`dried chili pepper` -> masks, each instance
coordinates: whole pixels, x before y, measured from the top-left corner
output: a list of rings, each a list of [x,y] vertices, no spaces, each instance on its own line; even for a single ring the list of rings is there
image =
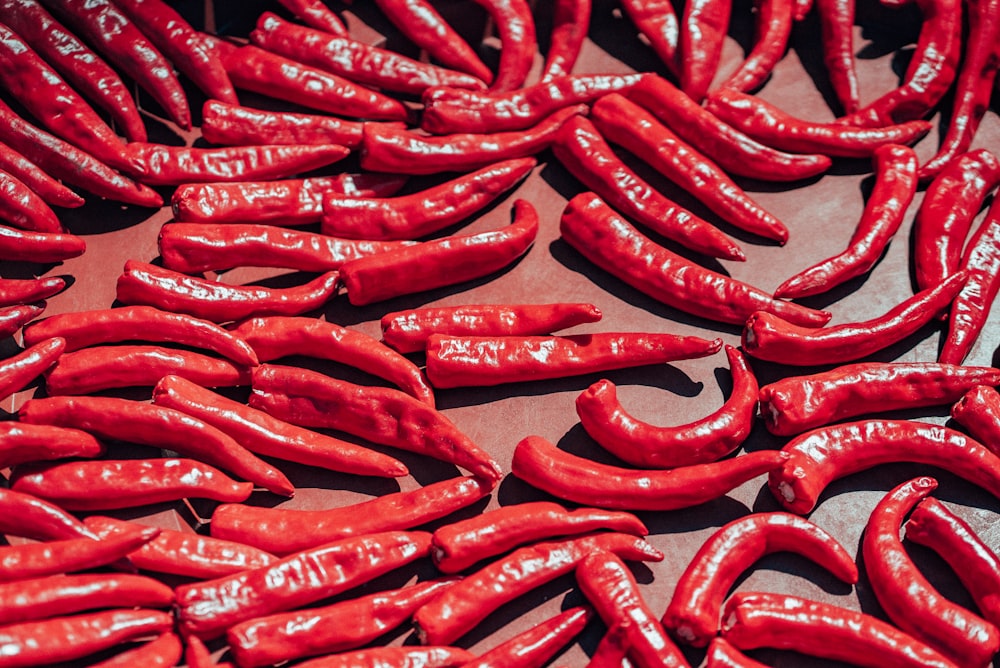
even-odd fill
[[[705,668],[766,668],[765,665],[746,656],[740,652],[728,641],[718,635],[709,644],[706,656]]]
[[[680,31],[679,19],[672,3],[668,0],[622,0],[621,5],[625,13],[667,69],[675,78],[679,78],[680,67],[677,53]]]
[[[714,78],[721,59],[723,42],[727,32],[732,10],[731,3],[718,0],[695,0],[685,4],[681,14],[678,44],[679,78],[681,90],[697,103],[702,102]]]
[[[503,91],[512,90],[522,87],[530,71],[537,49],[535,25],[531,7],[526,0],[473,0],[476,4],[484,8],[491,18],[500,41],[499,61],[494,79],[490,86],[490,90]]]
[[[308,25],[335,35],[347,35],[348,31],[342,20],[320,0],[278,0],[278,2],[295,16]]]
[[[182,640],[177,634],[170,632],[164,632],[156,638],[131,649],[127,649],[106,660],[91,664],[90,668],[130,668],[134,666],[141,665],[147,668],[168,668],[176,666],[183,652]]]
[[[476,657],[466,650],[455,647],[437,646],[419,647],[401,646],[399,647],[375,647],[314,659],[298,664],[302,668],[384,668],[388,665],[397,668],[458,668]]]
[[[588,607],[576,606],[540,622],[531,628],[492,648],[468,663],[464,664],[464,668],[542,668],[564,647],[575,637],[580,634],[593,616],[593,612]]]
[[[10,174],[24,184],[50,206],[57,206],[67,208],[76,208],[81,206],[86,202],[83,198],[45,172],[18,152],[4,144],[0,143],[0,169]]]
[[[10,357],[0,361],[0,401],[25,388],[32,381],[55,364],[62,355],[65,349],[65,340],[57,337],[37,343]]]
[[[853,32],[855,9],[854,0],[815,0],[815,5],[820,22],[823,57],[831,86],[845,114],[852,114],[858,110],[860,97],[858,79],[854,61]]]
[[[8,468],[21,463],[68,458],[94,458],[103,454],[105,450],[104,445],[93,436],[81,430],[45,425],[36,425],[13,421],[0,423],[0,469]]]
[[[47,542],[0,546],[0,582],[19,581],[76,571],[87,570],[107,565],[117,561],[156,537],[160,529],[153,527],[147,527],[125,535],[99,540],[88,538],[71,538]]]
[[[57,216],[47,204],[25,184],[14,176],[0,169],[0,221],[4,221],[25,230],[48,233],[58,233],[62,231],[62,227]]]
[[[85,252],[86,244],[83,238],[72,234],[52,232],[36,232],[0,226],[0,259],[20,262],[53,263],[80,256]]]
[[[82,538],[96,541],[97,536],[85,527],[83,523],[60,508],[44,500],[28,494],[17,492],[7,488],[0,487],[0,534],[4,534],[28,538],[40,541],[61,540]]]
[[[12,279],[0,278],[0,306],[8,306],[23,305],[43,300],[60,292],[66,287],[65,279],[56,276],[33,279]]]
[[[834,537],[815,524],[795,515],[780,512],[754,514],[728,522],[704,542],[679,578],[662,621],[665,627],[686,643],[704,647],[718,632],[722,621],[720,617],[724,599],[741,575],[763,556],[776,552],[792,551],[819,565],[845,583],[854,584],[858,582],[858,570],[853,558]]]
[[[96,573],[25,579],[0,585],[0,597],[6,603],[0,611],[0,625],[65,615],[88,610],[111,607],[169,608],[173,604],[174,596],[172,588],[150,577],[132,574],[110,573]]]
[[[555,0],[552,12],[553,25],[549,41],[549,48],[542,68],[541,81],[549,81],[559,77],[570,75],[582,49],[583,43],[588,33],[592,8],[592,0]]]
[[[749,93],[762,86],[770,76],[775,66],[784,55],[790,38],[793,19],[794,0],[757,0],[754,5],[756,15],[755,22],[755,42],[750,52],[739,67],[722,83],[721,87]]]
[[[224,145],[297,144],[335,144],[355,149],[361,142],[361,122],[348,120],[323,115],[261,110],[209,99],[202,107],[202,137],[210,143]]]
[[[16,333],[24,325],[31,321],[44,312],[44,302],[40,305],[36,304],[32,304],[9,306],[0,308],[0,337],[5,338],[9,337]]]

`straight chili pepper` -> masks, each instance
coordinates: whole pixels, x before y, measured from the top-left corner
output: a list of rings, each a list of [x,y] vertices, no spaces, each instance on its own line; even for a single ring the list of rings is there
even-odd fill
[[[541,81],[549,81],[556,78],[570,75],[582,49],[582,45],[588,33],[592,8],[592,0],[555,0],[552,12],[553,27],[550,34],[549,47],[542,69]]]
[[[781,469],[792,456],[780,451],[757,451],[719,462],[689,466],[667,471],[655,471],[628,469],[599,463],[560,450],[540,436],[527,436],[516,445],[512,462],[512,472],[527,483],[558,498],[577,503],[584,503],[603,508],[625,510],[671,510],[699,505],[723,496],[739,485],[764,473]]]
[[[122,536],[98,540],[87,538],[73,538],[40,543],[0,546],[0,582],[10,582],[96,568],[110,564],[126,556],[157,536],[160,530],[152,526]]]
[[[49,233],[57,233],[62,231],[62,227],[57,216],[47,204],[25,184],[14,176],[0,169],[0,221],[4,221],[24,230]]]
[[[807,327],[823,325],[830,319],[829,313],[778,300],[750,285],[704,268],[654,242],[612,211],[600,198],[592,193],[581,193],[570,200],[560,219],[561,238],[596,265],[652,298],[680,311],[715,321],[743,324],[750,314],[759,309],[767,310]]]
[[[994,388],[1000,384],[992,379],[984,379],[978,386],[971,388],[955,402],[951,409],[951,416],[960,424],[975,438],[995,452],[1000,451],[1000,396]]]
[[[537,49],[535,25],[531,7],[526,0],[474,0],[475,3],[484,8],[491,18],[500,41],[499,61],[494,79],[490,86],[490,90],[503,91],[513,90],[522,87],[530,71]]]
[[[932,320],[951,303],[965,282],[966,272],[959,272],[937,286],[917,293],[881,315],[866,321],[812,329],[793,324],[776,315],[759,311],[748,317],[742,335],[742,345],[745,352],[755,358],[790,365],[805,366],[842,363],[863,358],[904,339]]]
[[[43,300],[60,292],[66,287],[65,279],[56,276],[33,279],[12,279],[0,278],[0,306],[8,306],[23,305]]]
[[[860,97],[858,79],[854,61],[853,34],[855,7],[854,0],[814,0],[820,23],[824,62],[832,88],[845,114],[852,114],[858,110]]]
[[[531,628],[492,648],[463,666],[463,668],[542,668],[564,647],[574,638],[580,634],[593,616],[593,612],[587,607],[577,606],[540,622]]]
[[[202,137],[210,143],[224,145],[297,144],[336,144],[349,148],[356,148],[361,142],[361,123],[329,116],[291,112],[266,111],[210,99],[202,107]]]
[[[0,308],[0,337],[5,338],[12,336],[26,324],[34,319],[44,312],[44,301],[41,305],[35,304],[18,305],[5,307]]]
[[[677,53],[680,31],[680,22],[671,0],[622,0],[621,5],[624,12],[634,25],[666,68],[674,77],[679,79],[680,66]]]
[[[333,35],[346,36],[348,31],[342,20],[320,0],[277,0],[281,5],[295,16],[311,27],[328,32]]]
[[[40,498],[27,494],[0,487],[0,534],[4,534],[28,538],[39,541],[61,540],[82,538],[96,541],[97,535],[85,527],[83,523],[60,508]]]
[[[83,238],[72,234],[52,232],[36,232],[0,226],[0,260],[7,260],[19,262],[54,263],[80,256],[85,252],[86,244]]]
[[[313,659],[297,665],[302,668],[385,668],[389,666],[396,668],[456,668],[476,658],[473,654],[461,648],[444,646],[412,647],[407,646],[398,647],[375,647]]]
[[[505,228],[474,234],[450,236],[347,262],[340,267],[340,280],[346,288],[351,305],[361,306],[406,295],[458,284],[489,275],[510,265],[527,252],[534,241],[539,227],[538,213],[528,200],[519,199],[514,202],[514,222]]]
[[[753,514],[731,521],[719,529],[703,543],[678,580],[663,619],[664,626],[685,642],[697,646],[705,646],[720,631],[720,617],[724,599],[741,575],[763,556],[777,552],[794,552],[819,565],[845,583],[854,584],[858,582],[858,570],[853,558],[834,537],[815,524],[795,515],[779,512]]]
[[[674,427],[662,427],[643,422],[630,415],[618,400],[615,385],[606,379],[596,382],[578,396],[575,403],[577,414],[584,429],[597,443],[623,461],[640,468],[671,468],[715,461],[736,450],[750,434],[757,406],[758,384],[746,360],[735,347],[726,345],[725,349],[733,379],[733,388],[731,396],[722,407],[704,418],[688,424]]]
[[[755,23],[755,42],[750,52],[740,66],[720,86],[750,93],[762,86],[770,76],[775,66],[784,55],[790,38],[793,19],[794,0],[758,0],[754,4],[756,16]]]
[[[168,608],[173,604],[174,596],[172,588],[152,578],[135,574],[107,573],[82,574],[26,579],[0,585],[0,595],[6,604],[0,612],[0,624],[29,621],[107,607],[124,607]]]
[[[35,425],[13,421],[0,423],[0,469],[8,468],[21,463],[68,458],[97,458],[105,452],[104,445],[93,436],[81,430],[47,425]]]
[[[678,44],[679,75],[680,87],[695,103],[702,103],[716,74],[721,59],[723,42],[728,28],[732,10],[731,3],[720,0],[695,0],[685,4],[682,11]]]
[[[356,197],[332,192],[324,195],[321,233],[331,236],[355,239],[386,240],[413,240],[433,234],[468,219],[521,182],[537,164],[536,158],[528,157],[500,162],[432,187],[399,197],[387,198]]]
[[[183,651],[182,639],[177,634],[170,632],[164,632],[156,638],[138,646],[121,652],[110,658],[90,665],[90,668],[129,668],[133,666],[141,665],[147,668],[168,668],[176,666],[182,655]]]
[[[4,144],[0,142],[0,169],[10,174],[24,184],[50,206],[57,206],[67,208],[76,208],[81,206],[86,202],[83,198],[45,172],[18,152]]]
[[[765,664],[761,663],[742,654],[739,650],[723,637],[717,636],[709,643],[706,657],[705,668],[766,668]]]
[[[10,357],[0,361],[0,401],[23,389],[32,381],[55,364],[63,354],[65,347],[65,340],[57,337],[37,343]]]

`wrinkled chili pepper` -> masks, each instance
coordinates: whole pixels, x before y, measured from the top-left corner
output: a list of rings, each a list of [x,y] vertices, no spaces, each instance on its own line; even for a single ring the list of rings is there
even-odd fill
[[[618,400],[615,384],[605,379],[596,382],[578,396],[575,403],[577,414],[585,431],[601,446],[625,462],[641,468],[671,468],[715,461],[736,450],[750,434],[755,416],[758,396],[758,383],[744,356],[734,347],[726,345],[725,349],[733,380],[732,394],[722,407],[702,419],[684,425],[667,427],[657,426],[639,420],[629,414]]]
[[[564,647],[575,637],[581,633],[594,614],[588,607],[577,606],[540,622],[531,628],[492,648],[466,664],[462,668],[542,668]]]
[[[792,456],[784,452],[764,450],[713,463],[695,465],[664,471],[635,470],[602,464],[561,450],[540,436],[527,436],[515,446],[512,463],[512,473],[529,484],[558,498],[603,508],[625,510],[670,510],[695,506],[723,496],[739,485],[764,473],[781,469]]]
[[[743,350],[752,357],[784,364],[805,366],[842,363],[863,358],[904,339],[932,320],[951,303],[965,282],[966,272],[959,272],[937,286],[920,292],[875,318],[865,321],[812,329],[793,324],[776,315],[759,311],[750,315],[746,322],[742,336]]]
[[[45,172],[17,151],[0,142],[0,169],[8,173],[24,184],[50,206],[57,206],[67,208],[76,208],[81,206],[86,202],[83,198]]]
[[[126,607],[168,608],[173,604],[174,596],[172,588],[152,578],[133,574],[111,573],[94,573],[25,579],[0,585],[0,597],[4,602],[4,606],[0,611],[0,624],[29,621],[107,607]]]
[[[18,332],[23,326],[37,317],[44,312],[45,306],[43,301],[39,304],[29,304],[0,307],[0,338],[7,338]]]
[[[217,664],[211,654],[211,652],[204,642],[195,636],[188,636],[184,638],[185,645],[184,652],[184,660],[187,668],[214,668],[217,666],[227,668],[233,668],[233,664],[227,662]]]
[[[541,81],[549,81],[558,77],[570,75],[582,49],[583,43],[588,34],[592,9],[592,0],[557,0],[553,3],[552,16],[553,26],[550,35],[549,46],[542,69]]]
[[[675,78],[679,78],[680,67],[677,53],[680,31],[680,22],[671,0],[622,0],[621,5],[625,13],[667,69]]]
[[[539,226],[538,213],[528,200],[519,199],[514,202],[514,221],[506,228],[473,234],[450,236],[347,262],[340,267],[340,280],[346,288],[351,305],[359,306],[407,295],[462,283],[491,274],[509,266],[528,251],[535,239]]]
[[[731,3],[720,0],[694,0],[684,4],[680,21],[680,32],[678,44],[679,79],[681,89],[696,103],[702,102],[714,78],[721,59],[723,42],[728,29],[732,9]]]
[[[500,51],[496,74],[489,90],[504,91],[513,90],[522,87],[530,71],[537,49],[535,25],[531,7],[526,0],[473,0],[476,4],[484,8],[492,20],[496,34],[500,41]]]
[[[461,648],[444,646],[434,646],[420,647],[400,646],[398,647],[376,647],[338,654],[311,660],[298,664],[299,668],[384,668],[388,665],[397,668],[457,668],[474,659],[475,655]]]
[[[280,4],[298,18],[311,27],[322,30],[334,35],[347,35],[348,31],[342,20],[320,0],[277,0]]]
[[[815,524],[795,515],[781,512],[754,513],[727,523],[704,542],[679,578],[662,621],[665,627],[686,643],[704,647],[719,632],[721,622],[720,617],[724,599],[741,575],[763,556],[776,552],[792,551],[819,565],[845,583],[854,584],[858,582],[858,570],[853,558],[834,537]]]
[[[297,144],[335,144],[355,149],[361,142],[361,122],[348,120],[323,115],[261,110],[215,100],[207,100],[202,109],[202,137],[210,143],[224,145]]]
[[[1000,452],[1000,396],[994,388],[1000,384],[992,379],[983,379],[982,383],[970,389],[953,404],[950,415],[974,437],[995,452]]]
[[[0,221],[4,221],[24,230],[48,233],[58,233],[62,231],[62,227],[56,214],[46,203],[25,184],[14,176],[0,169]]]
[[[854,61],[853,34],[855,7],[855,0],[814,0],[820,24],[823,59],[832,89],[845,114],[854,114],[858,110],[860,96],[857,72]]]
[[[704,268],[652,241],[619,216],[594,193],[581,193],[570,200],[560,219],[560,237],[596,265],[643,293],[677,310],[711,320],[742,324],[750,314],[759,309],[768,310],[805,326],[821,326],[830,319],[829,313],[778,300],[750,285]]]
[[[154,527],[147,527],[125,535],[99,540],[88,538],[72,538],[40,543],[32,543],[17,545],[7,545],[0,547],[0,582],[19,581],[76,571],[88,570],[110,564],[122,558],[156,537],[160,530]]]
[[[7,306],[24,305],[43,300],[60,292],[66,287],[65,279],[56,276],[33,279],[12,279],[0,278],[0,306]]]
[[[0,533],[43,541],[83,538],[93,540],[98,538],[95,534],[85,527],[83,523],[60,508],[44,500],[25,493],[21,493],[0,486],[0,526]]]
[[[85,252],[86,244],[83,238],[72,234],[52,232],[35,232],[28,230],[20,230],[0,225],[0,260],[7,260],[19,262],[50,263],[58,262],[80,256]]]
[[[784,55],[790,38],[793,19],[794,0],[758,0],[754,3],[755,13],[755,42],[750,52],[739,67],[720,86],[749,93],[761,87],[770,76],[775,66]]]
[[[81,430],[45,425],[36,425],[13,421],[0,423],[0,469],[8,468],[17,464],[37,461],[70,458],[94,458],[103,454],[105,450],[104,445],[93,436]]]
[[[183,653],[182,639],[177,634],[170,632],[164,632],[154,639],[146,642],[136,647],[120,652],[113,657],[90,665],[90,668],[130,668],[134,666],[141,665],[147,668],[169,668],[176,665]]]
[[[739,651],[729,641],[718,635],[709,644],[704,668],[766,668],[765,665],[746,656]]]
[[[0,400],[8,398],[13,394],[23,389],[36,378],[55,364],[62,355],[65,349],[65,340],[57,337],[39,342],[8,358],[0,360]]]

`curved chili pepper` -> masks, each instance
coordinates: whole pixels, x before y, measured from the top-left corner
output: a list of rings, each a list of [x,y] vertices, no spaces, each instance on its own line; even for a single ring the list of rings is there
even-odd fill
[[[621,5],[625,13],[670,73],[679,79],[680,66],[677,53],[680,31],[680,22],[671,0],[622,0]]]
[[[619,624],[608,628],[595,648],[587,664],[587,668],[631,668],[631,663],[628,659],[627,654],[628,650],[627,631],[624,624]]]
[[[661,561],[664,554],[638,537],[617,533],[604,533],[583,536],[561,541],[543,542],[520,548],[465,577],[442,594],[418,609],[413,618],[421,642],[425,644],[446,644],[460,638],[504,604],[515,599],[540,586],[570,572],[589,554],[595,551],[612,552],[627,560]]]
[[[550,35],[549,46],[542,69],[541,81],[549,81],[558,77],[570,75],[577,60],[588,33],[592,8],[592,0],[555,0],[552,12],[553,27]]]
[[[903,631],[926,643],[961,666],[985,666],[1000,649],[1000,631],[992,624],[945,598],[931,585],[909,557],[901,543],[899,534],[904,517],[919,501],[933,492],[938,484],[933,478],[920,477],[901,484],[885,496],[874,509],[865,528],[861,549],[871,588],[887,617]]]
[[[184,660],[187,668],[214,668],[217,666],[225,666],[225,668],[232,668],[232,664],[227,663],[223,664],[221,663],[217,664],[212,656],[210,651],[203,641],[195,636],[187,636],[184,640],[185,644],[184,653]]]
[[[969,432],[972,436],[994,451],[1000,450],[1000,396],[994,388],[1000,384],[991,378],[984,378],[978,386],[971,388],[955,402],[951,409],[951,416]]]
[[[752,428],[757,406],[758,384],[746,360],[735,347],[726,345],[725,349],[733,380],[732,394],[722,407],[706,417],[688,424],[674,427],[662,427],[643,422],[628,414],[617,398],[615,385],[607,380],[599,380],[578,396],[575,403],[577,414],[584,429],[597,443],[623,461],[641,468],[671,468],[715,461],[736,450],[748,437]]]
[[[298,658],[345,651],[363,646],[407,622],[413,613],[427,601],[439,595],[456,582],[457,578],[444,578],[415,584],[404,588],[370,594],[321,607],[258,617],[232,626],[226,632],[229,649],[238,665],[247,667],[266,666]]]
[[[183,653],[183,646],[180,636],[171,632],[164,632],[156,638],[137,647],[120,652],[113,657],[97,663],[91,664],[90,668],[130,668],[134,666],[141,665],[147,668],[169,668],[176,665]]]
[[[546,665],[552,657],[575,637],[580,634],[593,616],[593,612],[588,607],[578,606],[567,610],[553,617],[543,620],[531,628],[496,646],[464,665],[464,668],[541,668]]]
[[[0,169],[8,173],[23,183],[48,205],[69,208],[76,208],[81,206],[86,202],[83,198],[45,172],[18,152],[4,144],[0,142]]]
[[[695,465],[664,471],[635,470],[602,464],[558,449],[550,442],[539,436],[527,436],[515,446],[512,463],[512,473],[529,484],[558,498],[608,509],[665,511],[695,506],[723,496],[739,485],[764,473],[781,469],[790,458],[789,454],[778,451],[757,451],[719,462]]]
[[[427,555],[430,543],[430,533],[395,531],[348,538],[288,556],[269,565],[203,582],[183,585],[176,588],[178,622],[181,632],[207,639],[218,637],[235,624],[262,616],[294,609],[348,590]]]
[[[927,645],[874,616],[822,602],[803,599],[789,595],[750,592],[735,594],[728,602],[724,612],[723,639],[741,649],[753,649],[761,647],[774,647],[873,668],[889,665],[911,668],[930,666],[936,668],[958,668],[955,664]]]
[[[347,28],[337,15],[333,12],[320,0],[278,0],[278,2],[295,16],[311,27],[322,30],[334,35],[344,36],[348,34]]]
[[[526,0],[473,0],[476,4],[485,9],[491,18],[500,43],[499,63],[490,90],[501,91],[515,90],[522,87],[530,71],[537,49],[535,25],[531,7]]]
[[[743,324],[750,314],[759,309],[768,310],[806,326],[821,326],[830,319],[829,313],[778,300],[750,285],[704,268],[652,241],[623,219],[593,193],[581,193],[570,200],[560,219],[560,237],[596,265],[652,298],[680,311],[716,321]]]
[[[466,650],[456,647],[436,646],[420,647],[400,646],[398,647],[377,647],[338,654],[311,660],[298,664],[302,668],[384,668],[388,665],[397,668],[458,668],[476,657]]]
[[[727,32],[732,9],[731,3],[719,0],[695,0],[685,4],[682,11],[678,44],[679,78],[681,89],[696,103],[702,102],[714,78],[721,59],[723,42]]]
[[[770,76],[775,66],[785,53],[791,33],[795,0],[759,0],[753,4],[756,11],[755,28],[756,36],[754,45],[742,64],[721,84],[721,88],[728,88],[749,93],[761,87]]]
[[[55,364],[62,355],[65,349],[65,340],[57,337],[37,343],[10,357],[0,361],[0,400],[4,399],[21,390]]]
[[[29,304],[4,307],[0,307],[0,337],[6,338],[11,336],[20,330],[22,326],[33,320],[43,312],[45,308],[43,301],[41,305],[35,304]]]
[[[100,573],[96,574],[82,574],[26,579],[0,585],[0,597],[5,603],[0,612],[0,624],[29,621],[107,607],[123,607],[170,608],[175,600],[172,588],[152,578],[139,575],[115,573]]]
[[[743,351],[756,358],[791,365],[806,366],[843,363],[865,357],[904,339],[932,320],[950,304],[965,283],[966,274],[961,272],[953,275],[936,287],[919,292],[881,315],[866,321],[819,328],[807,328],[795,325],[773,314],[760,311],[754,313],[747,319],[742,336]]]
[[[637,333],[599,332],[588,334],[561,336],[454,336],[434,334],[427,340],[425,372],[430,383],[436,388],[483,386],[558,378],[709,356],[721,350],[723,340],[658,333]]]
[[[250,406],[265,411],[275,417],[303,426],[336,429],[377,443],[427,455],[464,468],[483,480],[498,481],[501,476],[498,464],[455,426],[444,414],[403,392],[389,388],[356,385],[308,370],[272,365],[262,365],[254,371],[253,390],[249,400]]]
[[[17,545],[0,546],[0,582],[18,581],[76,571],[88,570],[116,562],[156,537],[160,529],[153,527],[147,527],[137,531],[133,531],[126,535],[98,540],[87,538],[73,538],[41,543],[32,543]]]
[[[53,263],[80,256],[86,251],[86,244],[83,238],[72,234],[51,232],[35,232],[28,230],[20,230],[0,225],[0,259],[20,262]]]
[[[362,129],[361,122],[348,120],[322,115],[260,110],[210,99],[203,104],[201,129],[203,138],[210,143],[223,145],[298,144],[335,144],[354,149],[360,145]]]
[[[742,573],[767,554],[788,551],[794,552],[819,565],[845,583],[854,584],[858,582],[858,570],[853,558],[834,537],[815,524],[795,515],[781,512],[752,514],[729,522],[704,542],[679,578],[662,621],[664,626],[685,642],[695,646],[705,646],[719,632],[721,621],[720,616],[724,599]]]
[[[65,279],[56,276],[33,279],[10,279],[0,278],[0,306],[8,306],[25,305],[43,300],[60,292],[66,287]]]
[[[346,288],[351,305],[359,306],[387,300],[404,295],[428,291],[461,283],[485,276],[503,269],[525,254],[535,240],[539,228],[538,214],[528,200],[519,199],[514,202],[514,222],[505,228],[474,234],[450,236],[347,262],[340,267],[340,280]]]
[[[389,198],[370,198],[328,193],[323,198],[322,233],[330,236],[357,239],[386,240],[409,240],[424,237],[466,220],[521,182],[538,163],[533,157],[528,157],[500,162],[432,187],[399,197]]]
[[[706,657],[705,668],[766,668],[765,664],[756,661],[744,655],[729,642],[721,636],[717,636],[709,643]]]
[[[913,462],[939,467],[985,489],[1000,498],[1000,461],[995,454],[978,442],[952,429],[924,423],[895,420],[865,420],[819,428],[792,439],[782,449],[789,457],[783,467],[770,473],[768,484],[775,497],[789,512],[804,514],[813,509],[826,486],[834,480],[884,463]]]
[[[298,315],[320,308],[334,296],[339,279],[337,272],[328,272],[299,286],[286,288],[272,288],[252,286],[236,286],[185,275],[135,260],[128,260],[117,282],[116,295],[118,300],[127,305],[149,305],[164,310],[182,313],[214,322],[240,320],[259,315]]]
[[[0,470],[19,464],[37,461],[67,458],[96,458],[104,453],[106,447],[93,436],[81,430],[45,425],[34,425],[26,423],[10,421],[0,423]]]
[[[0,487],[0,533],[41,541],[60,540],[83,538],[94,541],[99,537],[85,527],[83,523],[60,508],[44,500],[25,493],[20,493],[7,488]]]
[[[570,536],[601,530],[608,530],[642,537],[648,534],[648,530],[637,517],[629,513],[610,511],[594,508],[579,508],[570,511],[555,503],[540,501],[506,506],[472,517],[445,525],[435,530],[432,536],[432,557],[438,569],[446,573],[457,573],[489,557],[501,554],[522,545],[542,540],[550,540],[558,536]]]
[[[860,98],[858,80],[854,59],[853,34],[855,7],[854,0],[814,0],[820,23],[823,58],[832,88],[845,114],[852,114],[858,111]]]
[[[58,233],[62,231],[62,227],[57,216],[46,203],[25,184],[14,176],[0,169],[0,221],[4,221],[25,230],[48,233]]]

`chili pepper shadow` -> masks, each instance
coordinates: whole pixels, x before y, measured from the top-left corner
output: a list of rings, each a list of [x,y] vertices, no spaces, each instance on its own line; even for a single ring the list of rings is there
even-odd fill
[[[149,219],[156,210],[103,199],[93,196],[87,196],[85,204],[81,207],[69,209],[59,209],[59,220],[67,230],[76,235],[83,236],[115,232],[137,226]]]

